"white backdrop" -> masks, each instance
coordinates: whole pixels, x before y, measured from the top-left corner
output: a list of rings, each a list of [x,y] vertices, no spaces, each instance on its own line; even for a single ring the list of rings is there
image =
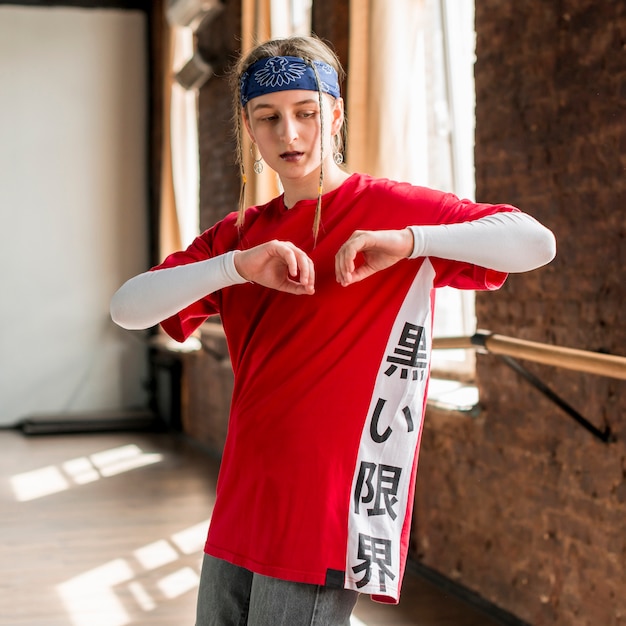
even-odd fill
[[[123,280],[147,267],[146,152],[146,89],[145,16],[138,12],[66,8],[0,7],[0,425],[10,425],[33,413],[68,413],[119,409],[146,405],[142,385],[145,374],[146,350],[139,337],[115,327],[107,314],[110,296]]]

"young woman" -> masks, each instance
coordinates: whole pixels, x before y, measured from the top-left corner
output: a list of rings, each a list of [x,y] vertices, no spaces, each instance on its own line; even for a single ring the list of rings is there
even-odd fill
[[[508,273],[528,271],[548,263],[556,253],[553,233],[513,206],[471,203],[451,194],[345,171],[338,163],[344,112],[339,90],[341,67],[329,47],[313,37],[268,41],[241,60],[234,72],[236,120],[239,133],[247,132],[264,162],[278,174],[285,192],[268,203],[231,214],[198,237],[187,250],[170,255],[161,265],[126,282],[113,297],[110,311],[115,322],[127,329],[143,329],[159,323],[174,338],[182,342],[210,315],[219,314],[225,327],[235,378],[227,442],[223,454],[215,506],[207,538],[198,602],[197,625],[347,625],[359,591],[391,604],[398,601],[407,554],[417,460],[428,381],[434,288],[450,285],[462,289],[498,289]]]

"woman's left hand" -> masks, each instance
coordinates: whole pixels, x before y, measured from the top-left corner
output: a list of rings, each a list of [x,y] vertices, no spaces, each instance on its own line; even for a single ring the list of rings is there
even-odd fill
[[[341,247],[336,255],[335,260],[336,279],[343,287],[362,280],[375,273],[393,265],[402,259],[406,258],[412,253],[414,244],[412,232],[408,229],[396,230],[366,231],[356,230]],[[357,267],[355,263],[356,258],[359,253],[363,256],[363,263]]]

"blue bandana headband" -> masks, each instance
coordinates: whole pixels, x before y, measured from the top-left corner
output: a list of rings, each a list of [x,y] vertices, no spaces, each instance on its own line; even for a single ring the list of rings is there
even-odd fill
[[[243,108],[253,98],[270,93],[288,90],[303,90],[318,91],[318,84],[315,73],[311,65],[301,58],[289,56],[278,56],[257,60],[242,75],[240,81],[240,99]],[[340,96],[337,71],[331,66],[321,61],[312,60],[319,76],[319,90],[336,98]]]

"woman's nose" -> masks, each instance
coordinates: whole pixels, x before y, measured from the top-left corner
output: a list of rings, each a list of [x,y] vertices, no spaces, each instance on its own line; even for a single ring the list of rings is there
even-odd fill
[[[281,140],[288,144],[292,142],[296,139],[297,135],[297,131],[296,127],[295,120],[290,119],[285,117],[281,126]]]

